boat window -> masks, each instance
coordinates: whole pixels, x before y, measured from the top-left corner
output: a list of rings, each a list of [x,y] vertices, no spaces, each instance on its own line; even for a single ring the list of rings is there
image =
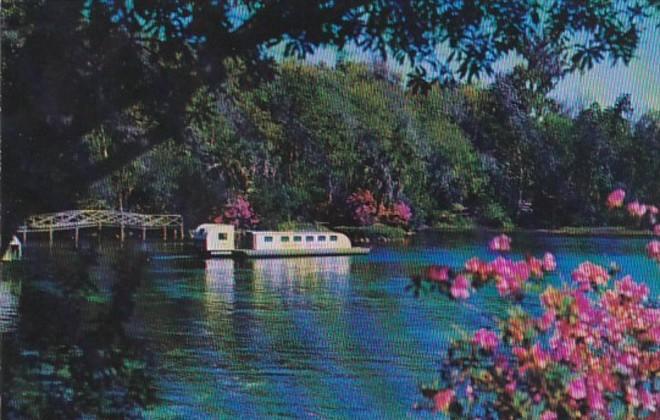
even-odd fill
[[[273,241],[273,237],[271,236],[265,236],[264,238],[264,242],[271,242]]]
[[[300,236],[294,236],[293,239],[294,242],[300,242],[302,241],[302,237]]]
[[[227,240],[227,233],[221,232],[222,233],[218,233],[218,240],[224,241]]]
[[[331,235],[330,237],[330,241],[336,242],[338,238],[336,235]]]
[[[319,242],[323,242],[326,241],[326,237],[324,236],[318,236],[318,240]]]
[[[281,242],[289,242],[289,237],[287,236],[282,236],[281,238]]]
[[[306,242],[313,242],[314,240],[314,236],[306,236]]]

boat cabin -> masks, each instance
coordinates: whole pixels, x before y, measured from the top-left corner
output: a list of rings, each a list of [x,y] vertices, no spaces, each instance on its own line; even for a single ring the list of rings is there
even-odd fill
[[[207,254],[218,256],[255,257],[273,257],[363,254],[370,251],[366,248],[352,247],[350,240],[346,235],[331,231],[241,231],[237,234],[233,225],[207,223],[199,226],[194,230],[193,237],[197,248]]]
[[[351,249],[351,243],[347,236],[337,232],[315,231],[246,231],[243,241],[243,248],[254,250],[280,250],[293,251],[332,250]]]
[[[209,253],[213,255],[230,255],[235,248],[235,226],[228,224],[221,224],[208,223],[197,226],[193,234],[193,239],[196,245],[201,251]]]

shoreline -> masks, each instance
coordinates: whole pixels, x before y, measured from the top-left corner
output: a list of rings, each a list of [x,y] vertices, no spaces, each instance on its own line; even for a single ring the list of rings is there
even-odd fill
[[[629,237],[654,237],[652,230],[636,230],[623,227],[588,227],[584,226],[578,227],[546,228],[524,228],[520,227],[506,228],[495,228],[483,226],[459,227],[445,226],[447,227],[430,227],[421,229],[414,231],[415,233],[428,232],[472,233],[477,232],[510,233],[536,233],[549,234],[563,236],[606,236]]]

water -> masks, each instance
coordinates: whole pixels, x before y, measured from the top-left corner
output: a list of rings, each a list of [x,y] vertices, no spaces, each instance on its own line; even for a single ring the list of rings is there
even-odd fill
[[[10,418],[18,413],[39,414],[55,412],[71,418],[85,413],[106,416],[161,418],[297,417],[397,418],[430,414],[411,409],[420,400],[419,385],[434,380],[434,372],[450,340],[482,327],[493,327],[510,305],[498,296],[494,286],[487,286],[463,304],[434,293],[416,298],[404,289],[410,278],[431,263],[459,266],[471,256],[494,257],[485,247],[489,234],[430,234],[416,237],[410,244],[377,247],[367,256],[272,259],[241,262],[225,259],[180,258],[187,252],[178,245],[139,244],[130,252],[122,251],[109,242],[96,252],[85,252],[81,262],[66,248],[48,252],[44,249],[28,250],[44,267],[12,268],[5,278],[31,278],[23,282],[16,330],[5,337],[3,368],[12,363],[8,373],[4,370],[4,412]],[[536,234],[513,234],[515,250],[528,250],[537,256],[548,250],[557,256],[559,272],[547,281],[558,285],[570,279],[570,270],[585,259],[606,265],[615,260],[624,272],[649,285],[656,300],[660,267],[644,256],[645,238],[567,237]],[[540,310],[537,293],[530,293],[521,304],[534,312]],[[45,401],[34,396],[45,392],[62,396]],[[83,285],[89,289],[79,299],[73,291]],[[87,378],[84,371],[92,371],[101,379]],[[65,296],[58,295],[58,286],[69,291]],[[86,395],[83,404],[75,395]],[[100,352],[111,356],[91,357]],[[65,367],[70,373],[58,375]]]

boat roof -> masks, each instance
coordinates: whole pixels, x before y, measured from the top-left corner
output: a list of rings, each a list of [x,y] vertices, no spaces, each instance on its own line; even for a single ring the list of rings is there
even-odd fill
[[[312,234],[317,235],[322,234],[331,235],[329,234],[336,235],[342,233],[331,231],[273,231],[251,230],[246,230],[246,232],[257,234],[261,234],[280,235],[284,234],[289,235],[310,235]]]

